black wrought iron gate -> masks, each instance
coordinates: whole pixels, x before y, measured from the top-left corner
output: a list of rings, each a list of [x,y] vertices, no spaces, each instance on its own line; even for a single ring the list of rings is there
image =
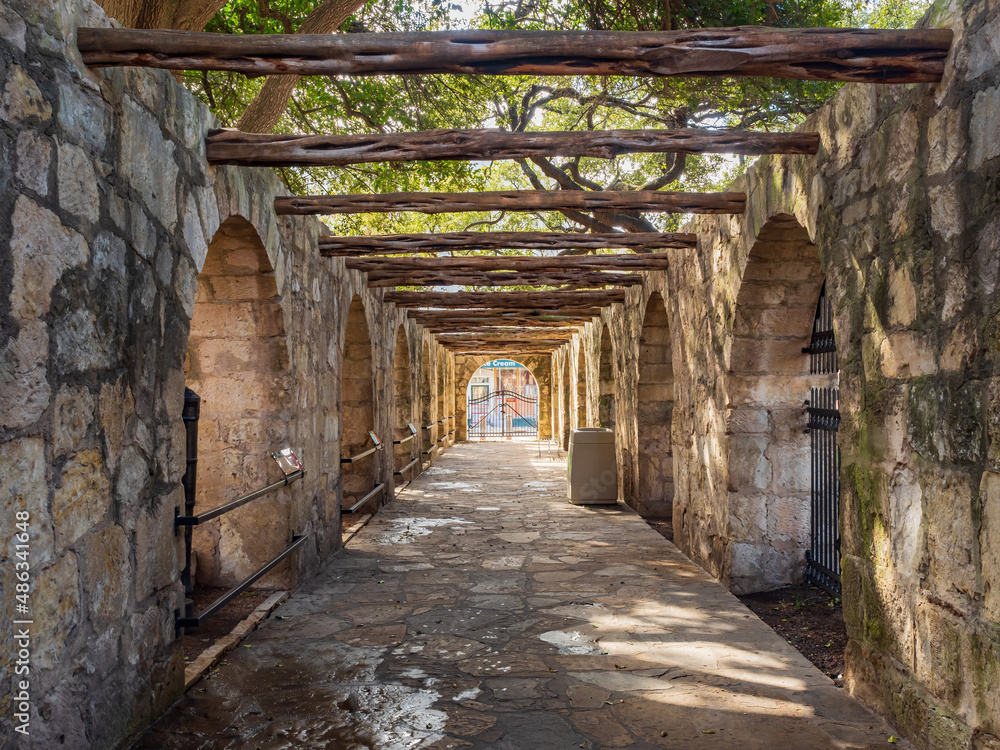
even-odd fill
[[[838,387],[813,387],[806,403],[811,447],[811,547],[807,554],[807,578],[838,596],[841,591],[840,538],[839,512],[840,508],[840,455],[837,438],[840,420]],[[839,370],[832,321],[832,308],[824,285],[818,305],[810,345],[802,350],[810,356],[810,373],[815,374],[833,374]]]
[[[504,390],[495,390],[482,397],[468,399],[468,438],[473,439],[520,437],[538,437],[538,397],[522,395],[514,391]]]

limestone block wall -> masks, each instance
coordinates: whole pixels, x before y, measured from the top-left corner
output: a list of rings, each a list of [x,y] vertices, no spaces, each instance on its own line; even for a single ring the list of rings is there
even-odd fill
[[[808,495],[803,402],[811,385],[827,385],[837,376],[809,376],[805,346],[823,280],[834,304],[841,401],[843,602],[850,640],[847,652],[847,686],[921,748],[1000,748],[1000,437],[998,361],[1000,302],[1000,137],[1000,5],[941,1],[926,22],[957,34],[941,85],[847,86],[802,126],[822,136],[817,157],[762,157],[732,188],[749,194],[745,216],[700,218],[689,227],[699,235],[699,248],[676,253],[665,284],[656,273],[581,335],[582,346],[598,363],[598,381],[588,394],[602,422],[615,424],[624,501],[636,497],[636,393],[641,311],[653,290],[664,294],[672,337],[674,396],[671,423],[674,478],[673,524],[676,544],[703,567],[735,590],[765,589],[798,578],[808,537]]]
[[[32,638],[33,747],[116,748],[176,700],[183,686],[183,661],[173,613],[183,607],[183,537],[173,535],[173,515],[183,504],[185,433],[181,418],[185,385],[195,385],[204,399],[199,508],[211,507],[276,477],[269,450],[291,446],[306,465],[305,479],[227,516],[215,529],[196,529],[203,574],[213,581],[235,582],[283,547],[292,534],[309,534],[309,543],[261,583],[291,587],[340,544],[341,455],[341,377],[348,311],[356,295],[365,309],[371,350],[373,427],[383,437],[392,435],[395,338],[402,316],[339,260],[319,257],[315,240],[324,227],[317,221],[276,217],[271,206],[282,185],[268,170],[206,167],[203,138],[216,121],[169,73],[143,70],[88,71],[74,49],[77,26],[106,26],[106,16],[89,0],[1,0],[0,5],[0,510],[4,530],[13,528],[14,512],[30,513]],[[0,653],[0,737],[11,737],[12,647]],[[13,549],[9,536],[1,547],[3,611],[14,611]],[[391,450],[376,457],[374,473],[393,488]],[[411,361],[429,337],[407,322]],[[12,644],[11,620],[0,618],[0,643]],[[413,385],[422,377],[418,363],[412,369]]]

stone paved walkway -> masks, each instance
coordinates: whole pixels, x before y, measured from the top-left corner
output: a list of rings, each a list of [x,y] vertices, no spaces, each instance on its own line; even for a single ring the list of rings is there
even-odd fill
[[[136,745],[140,748],[379,748],[538,750],[582,748],[820,750],[831,748],[887,748],[891,730],[842,691],[630,510],[574,508],[564,500],[565,465],[523,444],[459,444],[440,459],[280,608],[210,679],[202,680]]]

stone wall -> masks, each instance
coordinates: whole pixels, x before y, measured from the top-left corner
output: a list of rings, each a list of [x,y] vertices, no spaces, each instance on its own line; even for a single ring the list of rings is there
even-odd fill
[[[341,456],[341,376],[348,310],[354,298],[365,307],[372,369],[372,428],[386,439],[394,433],[393,376],[396,335],[402,318],[339,260],[319,257],[315,239],[324,228],[318,221],[276,217],[271,202],[283,189],[271,171],[206,167],[203,140],[215,119],[165,71],[87,70],[75,50],[75,27],[108,25],[103,13],[87,0],[1,0],[0,5],[0,501],[4,529],[13,528],[13,513],[29,511],[32,576],[31,742],[36,747],[116,747],[155,718],[183,690],[183,661],[173,613],[183,607],[183,537],[173,535],[173,516],[183,505],[185,434],[181,416],[186,383],[203,396],[199,509],[212,507],[278,477],[268,452],[290,446],[306,465],[304,479],[194,532],[204,580],[233,583],[284,547],[292,534],[309,534],[308,543],[260,583],[291,587],[340,544]],[[11,738],[11,647],[0,655],[0,738]],[[426,339],[435,356],[439,346],[408,322],[414,408],[418,410],[419,348]],[[1,551],[3,612],[14,611],[13,547],[8,538]],[[392,492],[392,450],[376,455],[371,470]],[[11,644],[11,620],[2,618],[0,642]]]
[[[587,397],[601,424],[612,424],[616,432],[622,499],[634,507],[643,505],[639,479],[650,466],[634,430],[652,396],[642,390],[640,334],[648,298],[657,291],[666,299],[675,397],[671,415],[675,543],[693,559],[737,592],[767,589],[800,579],[809,538],[808,465],[804,405],[810,386],[834,383],[838,377],[810,375],[805,354],[820,288],[825,280],[835,309],[834,325],[840,366],[843,601],[848,630],[847,683],[851,691],[886,717],[920,748],[1000,748],[1000,376],[998,372],[1000,301],[1000,5],[940,1],[927,23],[956,30],[955,41],[942,84],[899,86],[848,85],[801,128],[821,133],[819,155],[760,158],[732,188],[748,193],[748,211],[740,217],[702,217],[688,228],[699,235],[699,248],[678,253],[668,273],[654,275],[582,332],[580,343],[593,371]]]

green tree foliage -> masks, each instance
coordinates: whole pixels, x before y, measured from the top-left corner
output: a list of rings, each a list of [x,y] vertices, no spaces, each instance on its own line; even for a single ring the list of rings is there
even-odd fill
[[[776,131],[794,127],[839,89],[833,83],[761,79],[710,79],[599,77],[559,78],[463,76],[304,77],[276,130],[280,132],[327,133],[399,132],[440,128],[496,127],[508,130],[557,130],[682,127],[737,127]],[[927,5],[914,0],[489,0],[470,6],[444,0],[372,0],[342,26],[342,32],[439,30],[453,28],[657,30],[746,25],[789,26],[909,26]],[[731,181],[744,165],[739,158],[715,156],[632,155],[615,159],[537,160],[530,162],[367,164],[341,168],[286,169],[281,175],[291,190],[300,194],[407,191],[466,191],[496,189],[631,189],[718,190]],[[567,214],[354,215],[333,217],[329,223],[341,234],[479,229],[670,230],[678,225],[679,217],[663,216]],[[213,19],[206,29],[225,33],[292,33],[315,5],[315,0],[231,0]],[[224,73],[190,73],[184,81],[211,106],[225,125],[232,125],[256,92],[259,82]]]

